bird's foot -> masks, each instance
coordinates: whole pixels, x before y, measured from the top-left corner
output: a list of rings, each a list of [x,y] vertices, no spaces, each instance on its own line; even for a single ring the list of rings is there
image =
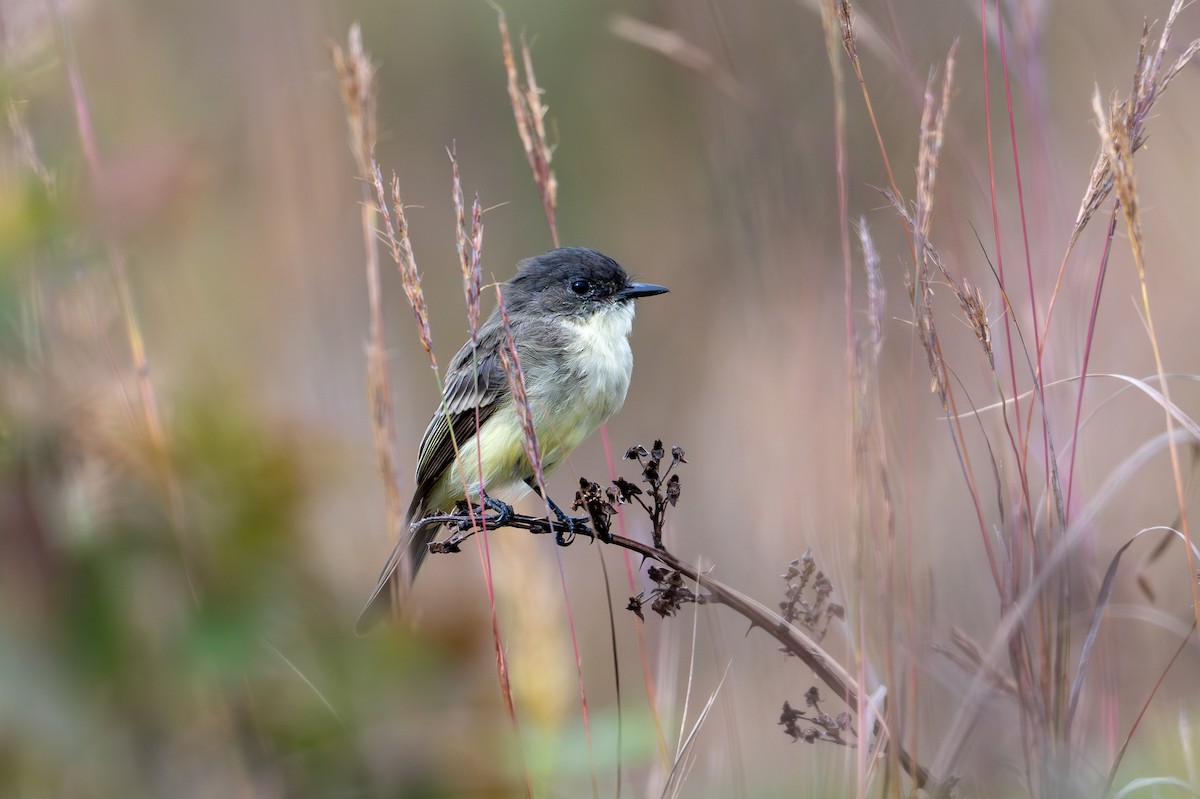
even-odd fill
[[[560,529],[555,531],[555,541],[560,546],[568,546],[573,540],[578,531],[586,529],[590,519],[586,517],[570,517],[552,500],[547,497],[547,502],[557,518],[559,523],[566,527],[565,531]]]
[[[505,525],[509,523],[515,514],[512,506],[499,500],[483,495],[482,500],[483,504],[486,508],[495,512],[496,516],[491,520],[493,525],[497,527]]]
[[[506,525],[511,521],[515,514],[511,505],[483,494],[481,498],[481,506],[470,505],[470,519],[461,521],[457,524],[460,530],[467,530],[479,525],[485,525],[490,528],[498,528]],[[491,511],[496,515],[489,517],[482,513],[484,509]]]

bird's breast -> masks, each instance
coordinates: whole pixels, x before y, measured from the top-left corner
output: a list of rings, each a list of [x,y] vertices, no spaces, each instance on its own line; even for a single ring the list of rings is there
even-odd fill
[[[540,367],[544,372],[528,383],[539,388],[536,396],[531,396],[539,436],[545,459],[555,466],[623,404],[630,382],[633,360],[628,338],[632,325],[633,303],[625,303],[582,320],[562,320],[561,358],[541,360]]]
[[[613,403],[606,416],[616,411],[623,402],[630,382],[633,360],[628,338],[631,332],[634,308],[631,302],[595,314],[586,320],[563,322],[569,332],[566,338],[568,369],[577,384],[576,388],[595,395],[602,401]]]

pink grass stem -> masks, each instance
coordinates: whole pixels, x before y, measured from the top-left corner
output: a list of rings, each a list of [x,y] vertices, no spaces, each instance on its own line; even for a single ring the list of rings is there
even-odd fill
[[[1066,517],[1069,522],[1072,501],[1077,449],[1082,415],[1082,407],[1084,392],[1088,375],[1088,369],[1094,342],[1094,335],[1100,300],[1116,225],[1117,213],[1117,204],[1114,202],[1111,214],[1096,282],[1085,343],[1079,389],[1077,394],[1070,460],[1068,470],[1066,504]]]
[[[1001,290],[1008,295],[1003,264],[1002,246],[996,187],[989,84],[987,17],[987,0],[980,0],[981,8],[983,94],[985,111],[985,124],[988,164],[989,187],[998,277]],[[1017,420],[1017,439],[1022,438],[1019,399],[1016,382],[1015,361],[1012,342],[1010,315],[1004,313],[1005,343],[1009,364],[1011,387],[1015,413]],[[1018,470],[1023,469],[1020,452],[1016,452]],[[1008,411],[1005,406],[1002,411],[1007,417]]]

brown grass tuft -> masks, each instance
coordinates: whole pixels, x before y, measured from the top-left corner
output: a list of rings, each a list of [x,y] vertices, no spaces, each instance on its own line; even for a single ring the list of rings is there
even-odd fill
[[[508,92],[519,136],[542,203],[554,246],[560,246],[556,220],[557,181],[551,165],[552,149],[547,142],[545,120],[548,109],[542,102],[540,89],[536,81],[530,50],[523,37],[521,44],[525,81],[521,83],[504,12],[498,9],[498,26],[501,37]]]

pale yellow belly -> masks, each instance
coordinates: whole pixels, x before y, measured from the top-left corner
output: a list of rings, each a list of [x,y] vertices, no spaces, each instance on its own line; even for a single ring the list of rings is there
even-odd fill
[[[459,456],[433,487],[427,509],[449,510],[468,494],[478,500],[481,485],[489,496],[510,503],[517,501],[531,490],[525,481],[535,473],[525,450],[524,435],[514,407],[510,406],[498,411],[482,425],[481,435],[460,443]],[[548,477],[605,419],[610,406],[587,396],[585,391],[579,401],[561,407],[558,413],[535,407],[535,425],[544,476]]]
[[[632,304],[581,323],[565,323],[572,334],[564,357],[570,366],[565,366],[562,358],[526,358],[524,365],[544,476],[548,476],[624,402],[632,370],[632,357],[627,338],[633,320]],[[460,444],[459,456],[434,487],[426,508],[448,510],[467,495],[478,499],[481,487],[492,497],[512,503],[530,490],[524,482],[535,474],[524,447],[524,436],[515,407],[510,404],[498,411],[483,424],[480,435]]]

